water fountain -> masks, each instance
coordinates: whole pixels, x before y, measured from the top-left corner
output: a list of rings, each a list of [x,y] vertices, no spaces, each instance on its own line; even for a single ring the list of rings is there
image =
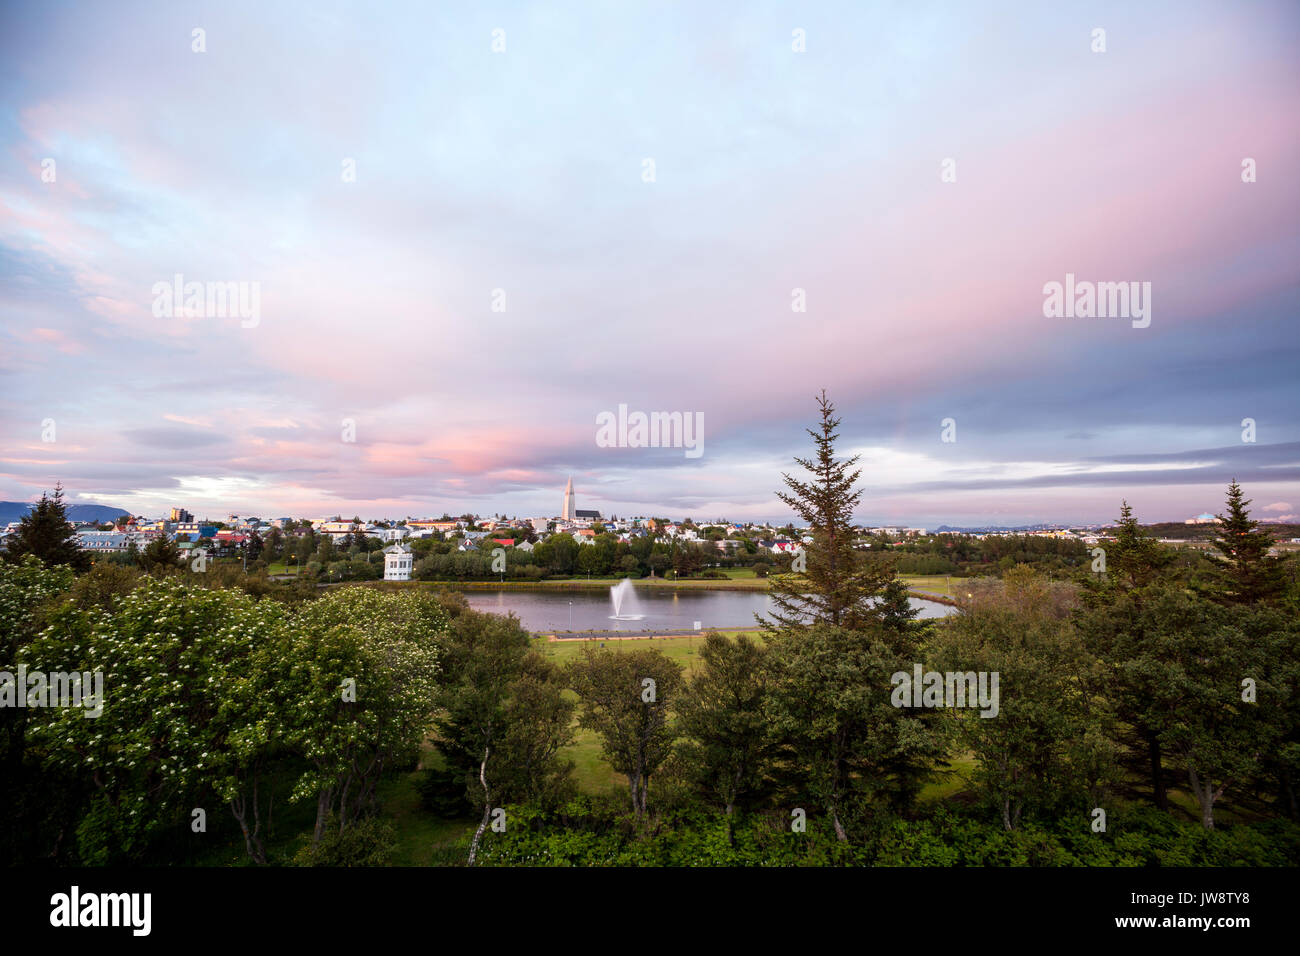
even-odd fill
[[[645,615],[638,613],[623,613],[623,608],[625,604],[634,611],[637,605],[633,584],[630,579],[624,579],[617,585],[610,588],[611,600],[614,612],[609,619],[623,621],[635,621],[644,619]]]

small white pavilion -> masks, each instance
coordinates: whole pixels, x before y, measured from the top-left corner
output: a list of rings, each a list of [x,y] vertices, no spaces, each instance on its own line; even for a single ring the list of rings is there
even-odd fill
[[[413,558],[411,549],[403,544],[397,543],[383,549],[384,559],[384,581],[409,581],[411,577]]]

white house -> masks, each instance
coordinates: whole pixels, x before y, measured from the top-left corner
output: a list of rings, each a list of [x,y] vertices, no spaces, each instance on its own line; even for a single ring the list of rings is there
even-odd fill
[[[413,560],[411,549],[399,542],[383,549],[385,565],[384,570],[384,581],[407,581],[411,579]]]
[[[123,552],[127,550],[130,539],[126,533],[111,531],[86,530],[76,532],[78,547],[82,550],[108,552]]]

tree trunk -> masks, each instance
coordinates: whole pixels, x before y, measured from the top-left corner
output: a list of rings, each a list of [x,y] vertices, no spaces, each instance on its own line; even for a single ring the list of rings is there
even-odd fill
[[[491,812],[491,802],[490,793],[486,779],[486,766],[490,753],[490,745],[485,749],[480,768],[479,779],[484,792],[484,809],[482,818],[473,838],[468,857],[468,865],[472,867],[475,863],[480,840],[490,820]]]
[[[256,793],[254,797],[255,823],[251,830],[247,822],[246,803],[244,798],[241,794],[231,799],[230,806],[232,813],[238,822],[245,841],[246,851],[254,863],[261,865],[266,863],[265,852],[260,836],[260,821],[256,819]]]
[[[1201,810],[1201,822],[1205,829],[1214,829],[1213,812],[1213,804],[1216,797],[1211,783],[1207,782],[1203,784],[1197,771],[1189,766],[1188,771],[1191,788]],[[1223,793],[1221,788],[1219,793]]]
[[[348,808],[348,797],[352,781],[352,777],[350,773],[348,777],[344,782],[339,798],[338,828],[341,835],[344,830],[349,820]]]
[[[326,787],[321,790],[318,796],[318,808],[313,840],[313,845],[318,845],[324,835],[329,811],[333,802],[333,788]]]
[[[837,809],[832,807],[832,816],[833,824],[836,835],[838,841],[843,843],[848,841],[846,832],[839,818]]]
[[[1160,810],[1168,811],[1167,789],[1164,780],[1161,749],[1159,741],[1153,733],[1148,738],[1152,785],[1155,805]]]
[[[632,806],[635,815],[639,820],[641,813],[641,809],[639,797],[640,790],[641,774],[634,770],[629,776],[629,783]]]

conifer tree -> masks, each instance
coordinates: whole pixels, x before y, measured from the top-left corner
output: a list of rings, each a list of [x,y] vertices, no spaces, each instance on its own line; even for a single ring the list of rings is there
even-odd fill
[[[853,513],[863,494],[854,487],[862,471],[853,468],[859,456],[838,460],[834,451],[840,423],[824,390],[817,399],[821,418],[817,429],[807,429],[814,442],[815,453],[812,459],[795,458],[795,462],[813,477],[805,481],[783,473],[783,479],[789,491],[777,494],[808,525],[813,541],[795,563],[796,571],[772,577],[769,592],[774,608],[770,618],[758,620],[765,629],[772,631],[803,627],[821,623],[855,629],[878,620],[880,611],[873,603],[894,576],[891,567],[873,562],[854,547]]]
[[[33,554],[48,566],[67,565],[79,571],[89,569],[89,557],[79,548],[72,528],[67,519],[61,484],[57,484],[52,496],[43,492],[40,500],[21,520],[19,528],[9,541],[5,552],[10,560],[19,561],[26,555]]]
[[[1267,554],[1274,543],[1273,535],[1259,526],[1259,522],[1249,518],[1250,499],[1245,499],[1242,489],[1234,478],[1227,490],[1227,513],[1218,515],[1223,533],[1212,543],[1220,554],[1208,556],[1215,566],[1216,598],[1223,603],[1251,604],[1273,600],[1281,595],[1285,586],[1281,561]]]
[[[1116,528],[1115,542],[1111,547],[1109,570],[1118,580],[1121,585],[1130,589],[1143,587],[1154,582],[1162,569],[1171,562],[1171,554],[1142,529],[1129,504],[1124,499],[1121,509],[1121,515]]]

